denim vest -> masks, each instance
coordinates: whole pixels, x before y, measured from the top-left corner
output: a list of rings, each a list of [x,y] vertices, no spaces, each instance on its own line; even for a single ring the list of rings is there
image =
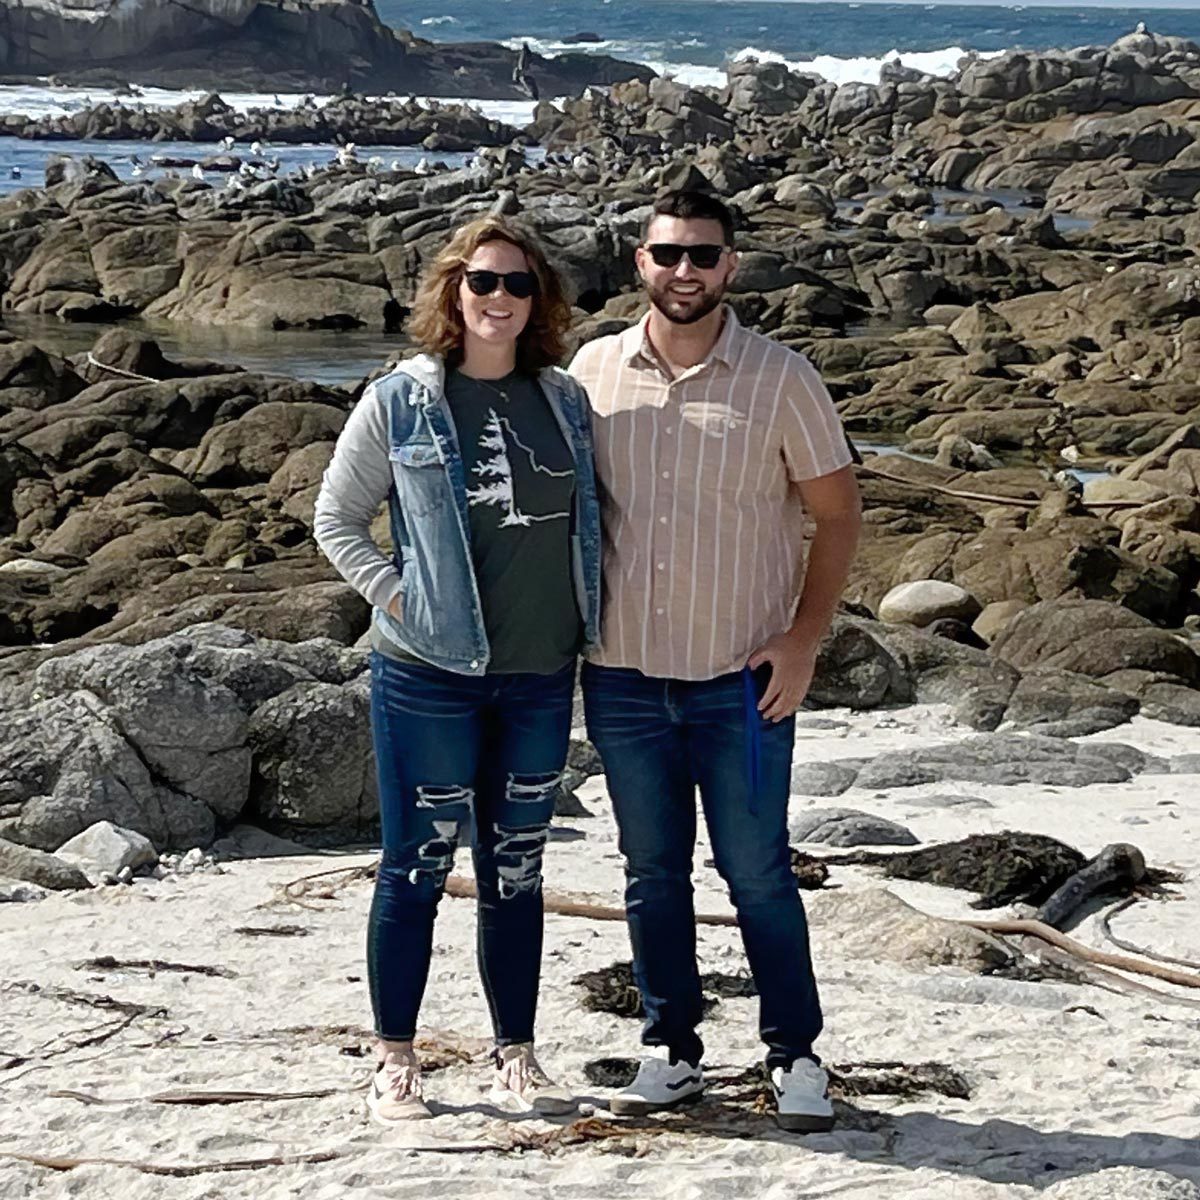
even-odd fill
[[[396,566],[401,576],[401,622],[379,608],[373,615],[387,638],[429,663],[465,675],[484,675],[491,655],[470,550],[465,471],[452,416],[444,394],[445,364],[439,357],[422,355],[404,362],[373,385],[387,412],[392,483],[387,498]],[[585,651],[598,643],[600,592],[600,520],[593,460],[589,404],[584,389],[561,369],[547,368],[537,377],[574,459],[575,489],[571,528],[571,557],[574,591],[584,627]]]

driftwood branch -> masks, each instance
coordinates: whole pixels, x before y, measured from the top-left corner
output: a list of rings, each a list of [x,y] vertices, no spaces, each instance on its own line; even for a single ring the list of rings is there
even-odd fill
[[[138,1096],[107,1098],[80,1091],[64,1089],[51,1091],[48,1095],[55,1098],[73,1099],[88,1105],[114,1105],[138,1103],[151,1103],[187,1106],[225,1105],[252,1102],[286,1101],[304,1099],[320,1099],[344,1092],[358,1091],[358,1088],[325,1088],[315,1090],[287,1092],[241,1091],[170,1091]]]
[[[1032,509],[1039,507],[1042,499],[970,491],[924,480],[908,478],[885,471],[869,463],[859,465],[858,470],[882,479],[964,500]],[[1114,500],[1101,501],[1079,501],[1083,507],[1100,510],[1121,510],[1143,507],[1146,501],[1134,500]]]
[[[1005,935],[1030,935],[1059,948],[1084,961],[1125,971],[1154,977],[1181,987],[1200,989],[1200,974],[1185,973],[1151,962],[1145,962],[1123,955],[1117,955],[1087,946],[1040,921],[1027,919],[1010,919],[978,922],[968,921],[959,922],[986,933]]]
[[[999,935],[1028,935],[1049,943],[1083,961],[1132,973],[1150,976],[1181,987],[1200,989],[1200,975],[1177,971],[1153,962],[1148,963],[1122,955],[1116,955],[1090,947],[1037,920],[1015,919],[992,921],[963,921],[957,922],[981,932]],[[545,912],[594,920],[622,922],[626,919],[624,909],[592,902],[578,901],[558,893],[546,892],[543,897]],[[312,880],[337,875],[347,876],[336,885],[343,886],[354,879],[370,877],[375,871],[372,865],[319,873],[285,885],[283,891],[290,898],[294,890]],[[446,894],[456,898],[475,898],[477,893],[474,881],[452,876],[446,883]],[[738,921],[734,915],[697,913],[694,920],[700,925],[735,927]]]
[[[1112,918],[1129,908],[1142,897],[1130,896],[1117,903],[1102,916],[1099,923],[1102,934],[1120,949],[1160,962],[1200,970],[1200,962],[1168,955],[1150,948],[1144,947],[1120,938],[1112,931],[1110,922]]]
[[[76,1157],[52,1156],[0,1150],[0,1158],[23,1162],[53,1170],[65,1172],[84,1166],[98,1165],[128,1168],[150,1174],[163,1176],[186,1177],[219,1172],[242,1172],[282,1165],[321,1163],[345,1157],[345,1151],[331,1150],[294,1154],[196,1164],[166,1164],[102,1157]]]

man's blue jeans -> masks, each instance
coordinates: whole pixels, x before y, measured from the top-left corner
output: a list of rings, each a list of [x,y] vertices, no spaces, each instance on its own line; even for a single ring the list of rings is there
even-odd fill
[[[463,829],[474,816],[473,856],[478,893],[477,958],[498,1045],[532,1041],[543,942],[542,855],[568,745],[574,678],[574,663],[553,675],[519,674],[463,676],[439,668],[397,662],[372,653],[371,718],[377,769],[383,848],[368,925],[368,975],[377,1035],[388,1040],[412,1040],[430,965],[435,914]]]
[[[811,1056],[822,1022],[804,910],[791,869],[786,827],[795,719],[772,724],[746,712],[743,675],[737,673],[699,682],[646,677],[636,670],[587,666],[582,670],[588,732],[603,760],[626,863],[626,903],[636,979],[647,1016],[642,1042],[667,1047],[672,1055],[698,1064],[704,1049],[696,1030],[702,1015],[691,876],[696,828],[695,788],[699,789],[717,868],[729,889],[760,1000],[760,1033],[768,1048],[768,1066],[788,1066],[798,1057]],[[761,741],[757,793],[752,799],[747,757],[748,719],[758,722]]]

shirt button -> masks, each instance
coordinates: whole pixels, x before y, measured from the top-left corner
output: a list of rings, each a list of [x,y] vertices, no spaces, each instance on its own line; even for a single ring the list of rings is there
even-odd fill
[[[665,480],[670,478],[670,472],[665,470],[662,472],[662,476]]]
[[[668,522],[668,518],[665,516],[659,516],[659,524],[666,525]]]
[[[660,616],[664,615],[665,609],[660,607],[656,609],[656,614]]]
[[[478,660],[471,660],[470,665],[471,669],[477,669],[479,665]]]
[[[661,571],[665,569],[665,565],[662,561],[656,564],[658,570]]]
[[[674,426],[667,426],[665,429],[665,433],[669,435],[669,434],[673,434],[674,430]]]

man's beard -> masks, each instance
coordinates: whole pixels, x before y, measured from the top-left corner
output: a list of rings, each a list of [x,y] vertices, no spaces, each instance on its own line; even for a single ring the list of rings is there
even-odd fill
[[[686,297],[676,297],[672,295],[669,284],[658,289],[648,289],[650,301],[668,320],[675,324],[688,325],[698,322],[714,311],[723,300],[726,289],[724,283],[711,290],[705,290]],[[673,310],[668,306],[679,302],[681,299],[696,306],[682,314]]]

